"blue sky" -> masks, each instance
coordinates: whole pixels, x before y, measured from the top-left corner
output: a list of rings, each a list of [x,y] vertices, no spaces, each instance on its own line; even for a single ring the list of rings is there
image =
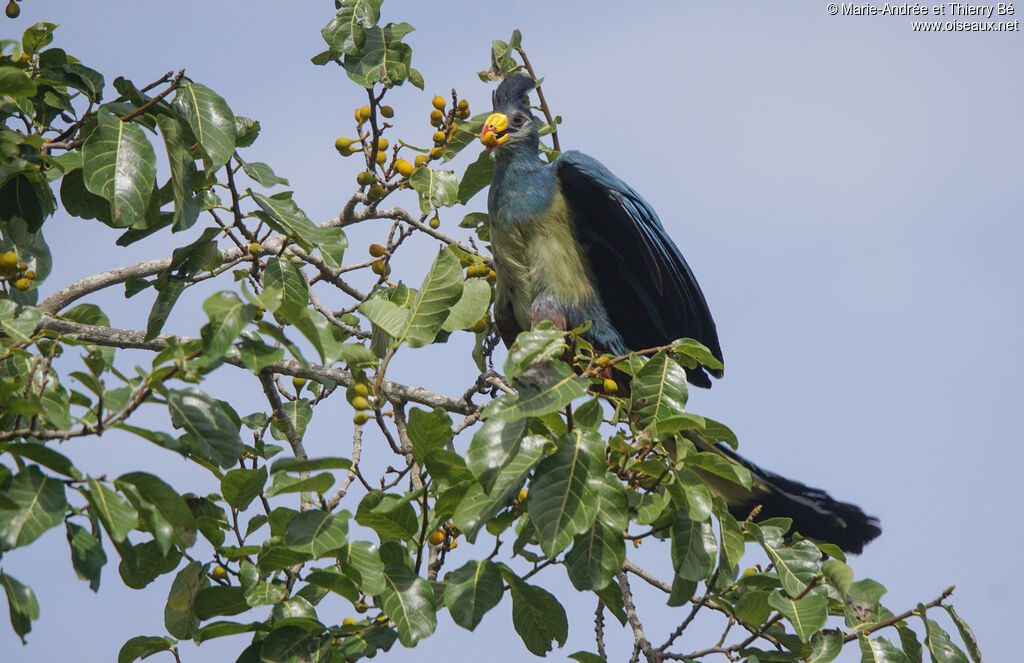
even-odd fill
[[[413,24],[414,63],[426,78],[426,93],[405,86],[388,95],[401,129],[425,137],[429,97],[456,88],[481,112],[491,92],[474,74],[487,65],[490,42],[519,29],[553,108],[564,118],[562,145],[599,158],[651,202],[698,276],[718,325],[728,370],[712,390],[691,394],[690,410],[724,421],[739,434],[742,454],[778,472],[823,488],[881,518],[884,534],[851,563],[859,577],[873,577],[888,586],[886,605],[896,613],[932,599],[954,583],[956,609],[974,628],[989,660],[1008,659],[1016,641],[1010,618],[1019,612],[1021,530],[1016,524],[1022,436],[1017,417],[1022,369],[1021,164],[1024,42],[1020,33],[914,33],[909,18],[829,16],[825,3],[737,3],[490,2],[451,8],[432,3],[386,1],[382,18]],[[337,67],[314,67],[308,58],[322,49],[318,31],[332,14],[333,2],[81,2],[24,0],[21,19],[3,22],[6,38],[40,19],[61,23],[55,43],[112,79],[121,74],[141,85],[177,68],[223,95],[236,113],[260,119],[263,135],[247,153],[290,179],[298,201],[314,221],[333,217],[346,199],[357,166],[335,154],[333,139],[352,132],[352,110],[366,99]],[[24,648],[8,628],[0,628],[4,661],[61,660],[110,661],[128,636],[161,633],[166,584],[150,593],[124,589],[111,562],[98,596],[73,577],[62,532],[54,531],[28,549],[4,557],[4,569],[36,589],[43,612]],[[127,249],[112,248],[113,235],[59,216],[45,226],[57,266],[43,293],[100,270],[170,254],[166,238]],[[389,661],[438,656],[515,662],[528,656],[510,627],[507,600],[470,635],[441,615],[439,633],[415,650],[392,649]],[[211,491],[174,459],[110,435],[68,452],[91,471],[160,470],[179,474],[187,489]],[[427,350],[398,376],[434,389],[460,391],[472,368],[461,356],[459,380]],[[592,646],[592,601],[569,588],[570,642],[554,658]],[[149,301],[126,301],[114,293],[96,298],[118,326],[143,328]],[[185,663],[226,660],[242,648],[240,638],[183,650]],[[210,387],[258,404],[254,381],[234,372]],[[650,596],[640,615],[665,632],[682,618]],[[323,456],[351,414],[342,410],[315,432]],[[169,324],[170,331],[196,336],[201,318],[186,316]],[[407,279],[417,284],[433,250],[425,243],[421,263],[408,265]],[[349,234],[355,247],[384,232],[369,227]],[[628,652],[629,633],[610,633],[615,652]],[[452,233],[462,210],[440,216]]]

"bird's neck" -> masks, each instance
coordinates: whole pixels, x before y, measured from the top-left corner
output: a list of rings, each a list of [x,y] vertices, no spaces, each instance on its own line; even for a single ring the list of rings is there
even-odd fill
[[[535,152],[531,155],[512,152],[508,154],[496,155],[495,168],[489,193],[488,203],[492,224],[503,225],[520,225],[531,221],[550,208],[556,192],[556,179],[548,164],[544,164],[537,156]]]

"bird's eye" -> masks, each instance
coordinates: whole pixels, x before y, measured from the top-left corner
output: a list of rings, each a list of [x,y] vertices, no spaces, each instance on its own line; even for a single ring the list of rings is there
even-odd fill
[[[521,114],[514,115],[512,120],[514,125],[521,126],[524,122],[524,116]]]

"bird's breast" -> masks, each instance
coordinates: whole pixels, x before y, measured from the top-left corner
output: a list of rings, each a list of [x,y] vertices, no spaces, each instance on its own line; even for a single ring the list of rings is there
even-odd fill
[[[491,241],[496,260],[497,284],[497,296],[510,305],[520,328],[529,329],[531,325],[531,307],[539,294],[549,295],[568,312],[581,311],[591,304],[595,296],[590,269],[576,239],[573,229],[574,220],[561,193],[556,188],[546,208],[530,213],[511,217],[507,214],[491,214]]]

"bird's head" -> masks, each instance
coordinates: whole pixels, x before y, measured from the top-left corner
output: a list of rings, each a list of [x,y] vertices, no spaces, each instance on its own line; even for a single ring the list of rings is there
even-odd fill
[[[499,147],[499,153],[520,149],[535,153],[537,149],[539,140],[538,128],[531,113],[527,100],[527,93],[536,86],[536,82],[529,76],[522,74],[515,74],[502,81],[492,95],[494,113],[487,118],[480,134],[480,139],[488,151]]]

